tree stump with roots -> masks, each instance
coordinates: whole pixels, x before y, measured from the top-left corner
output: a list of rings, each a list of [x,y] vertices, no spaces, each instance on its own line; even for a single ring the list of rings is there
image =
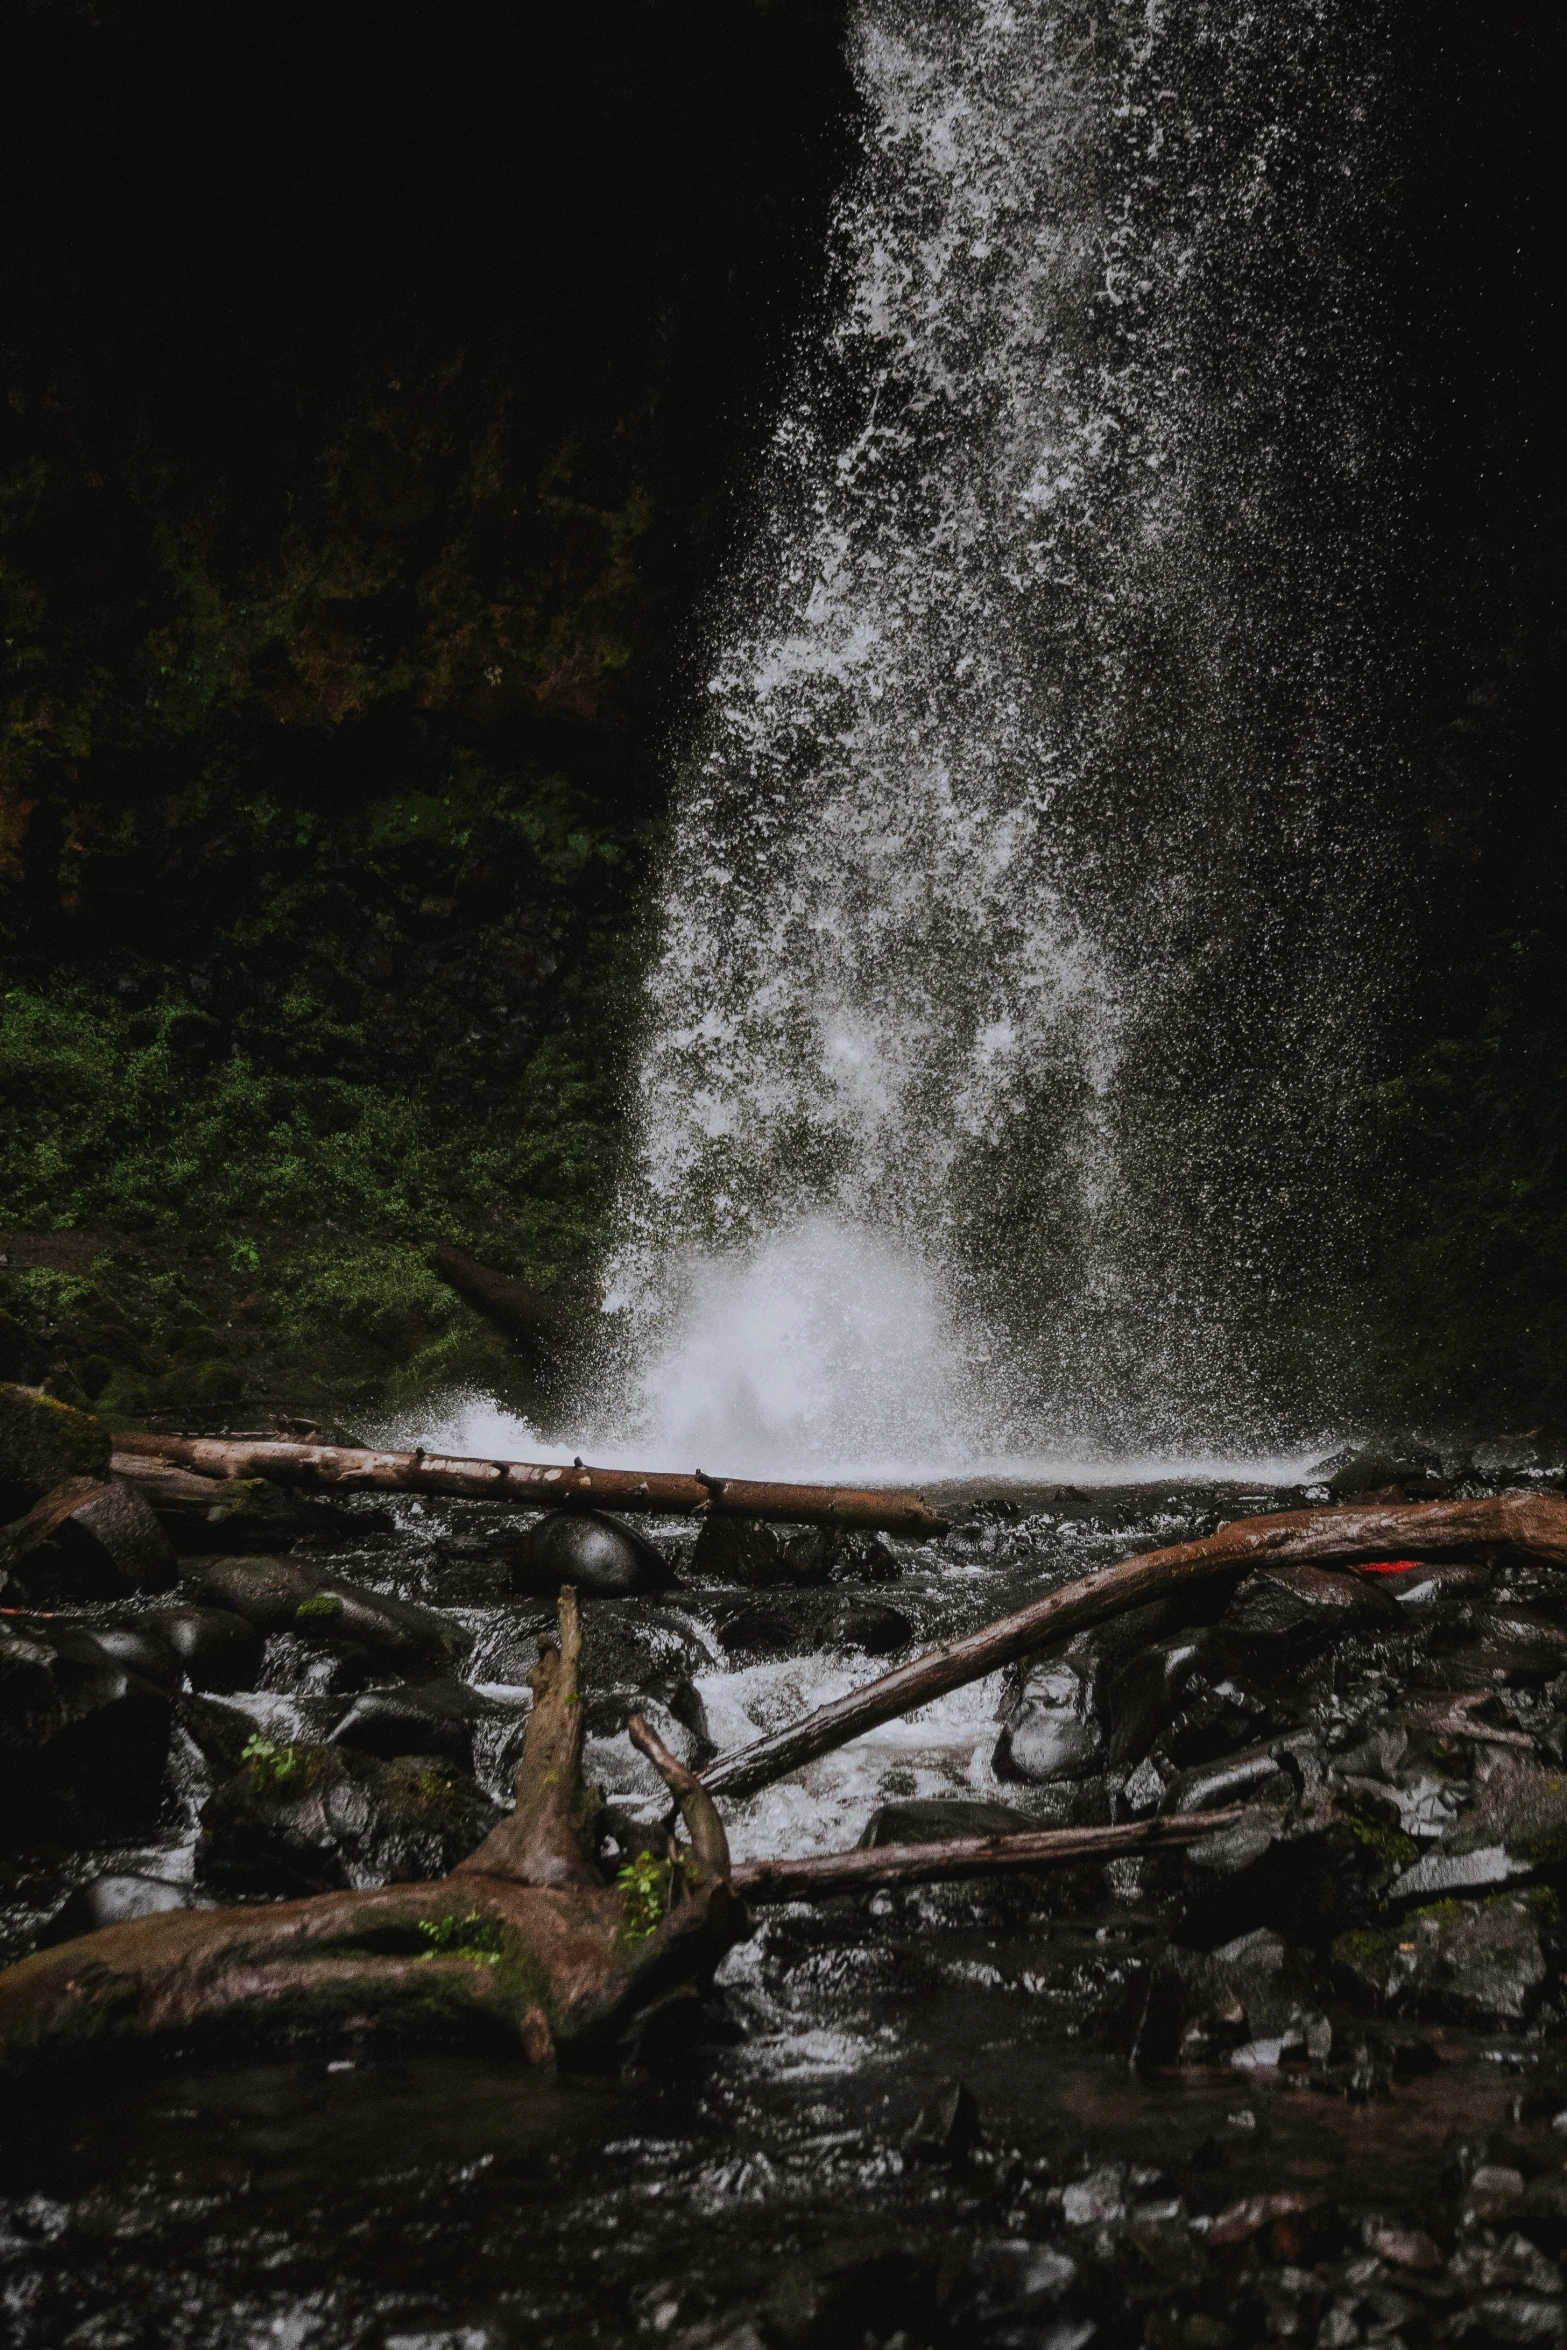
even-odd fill
[[[629,1887],[613,1882],[597,1857],[600,1795],[582,1782],[583,1717],[577,1683],[582,1634],[574,1590],[559,1600],[560,1645],[542,1649],[511,1813],[443,1880],[207,1912],[170,1912],[134,1920],[35,1954],[0,1974],[0,2069],[19,2069],[138,2045],[173,2052],[219,2041],[363,2037],[402,2043],[498,2039],[539,2062],[588,2063],[608,2055],[653,2007],[706,1986],[721,1955],[750,1931],[747,1910],[731,1888],[727,1839],[710,1795],[638,1719],[631,1733],[672,1790],[690,1841],[662,1838]]]

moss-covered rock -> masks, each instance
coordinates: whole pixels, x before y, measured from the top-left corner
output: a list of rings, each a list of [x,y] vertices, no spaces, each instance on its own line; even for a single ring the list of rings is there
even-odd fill
[[[13,1516],[68,1480],[79,1478],[105,1479],[108,1473],[111,1450],[110,1432],[98,1420],[48,1395],[11,1384],[0,1384],[0,1514]]]
[[[294,1895],[442,1877],[481,1840],[499,1817],[497,1809],[446,1757],[413,1755],[384,1760],[349,1746],[278,1746],[256,1739],[251,1757],[234,1777],[214,1792],[202,1810],[197,1872],[205,1886],[228,1895]]]

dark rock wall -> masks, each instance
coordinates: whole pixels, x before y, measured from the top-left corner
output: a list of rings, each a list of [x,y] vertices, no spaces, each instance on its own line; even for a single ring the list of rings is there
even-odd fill
[[[567,1290],[590,1277],[619,1147],[616,1110],[661,811],[657,746],[686,704],[692,603],[719,566],[819,259],[851,132],[839,8],[818,0],[692,0],[551,10],[498,5],[201,10],[176,0],[81,6],[6,9],[7,82],[20,93],[0,160],[7,228],[0,264],[0,523],[6,682],[0,710],[0,934],[10,986],[0,1038],[0,1226],[201,1240],[199,1270],[238,1273],[229,1298],[200,1301],[210,1363],[235,1302],[258,1286],[277,1335],[301,1275],[242,1236],[308,1232],[349,1269],[349,1324],[308,1304],[295,1319],[362,1385],[388,1360],[447,1332],[448,1306],[397,1245],[443,1233],[482,1240],[488,1259]],[[155,1389],[178,1354],[156,1348],[134,1376]]]

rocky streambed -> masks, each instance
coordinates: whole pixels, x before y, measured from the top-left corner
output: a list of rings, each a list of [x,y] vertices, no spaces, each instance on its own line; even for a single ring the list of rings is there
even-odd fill
[[[1237,1806],[1234,1824],[1194,1846],[1051,1872],[762,1909],[707,2000],[670,2011],[598,2073],[555,2073],[485,2048],[416,2053],[349,2031],[328,2046],[257,2043],[132,2071],[105,2058],[8,2088],[0,2154],[2,2331],[19,2345],[281,2344],[436,2350],[587,2340],[725,2346],[1151,2343],[1558,2341],[1567,2232],[1567,2060],[1560,1892],[1567,1870],[1567,1587],[1555,1570],[1479,1556],[1364,1571],[1277,1567],[1104,1626],[725,1807],[736,1859]],[[70,1518],[16,1546],[0,1624],[0,1739],[9,1787],[1,1896],[6,1960],[143,1911],[436,1877],[479,1840],[508,1797],[556,1560],[518,1518],[469,1503],[247,1500],[147,1476],[125,1483],[142,1541]],[[1200,1485],[954,1494],[960,1523],[939,1543],[646,1526],[632,1595],[584,1602],[587,1757],[631,1853],[668,1801],[624,1727],[635,1710],[691,1765],[774,1728],[883,1667],[1104,1563],[1306,1495]],[[1397,1468],[1407,1492],[1561,1486],[1559,1463],[1532,1446]]]

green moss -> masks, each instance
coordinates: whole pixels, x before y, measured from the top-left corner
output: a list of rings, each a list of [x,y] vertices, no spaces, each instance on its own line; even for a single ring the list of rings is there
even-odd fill
[[[343,1601],[337,1594],[321,1593],[301,1602],[295,1610],[294,1622],[304,1629],[324,1627],[340,1618],[343,1613]]]
[[[1390,1874],[1398,1873],[1412,1865],[1418,1856],[1418,1848],[1414,1841],[1399,1831],[1350,1813],[1346,1821],[1357,1842]]]
[[[1397,1937],[1390,1932],[1358,1928],[1337,1935],[1330,1945],[1330,1959],[1366,1982],[1379,1985],[1384,1981],[1397,1945]]]

